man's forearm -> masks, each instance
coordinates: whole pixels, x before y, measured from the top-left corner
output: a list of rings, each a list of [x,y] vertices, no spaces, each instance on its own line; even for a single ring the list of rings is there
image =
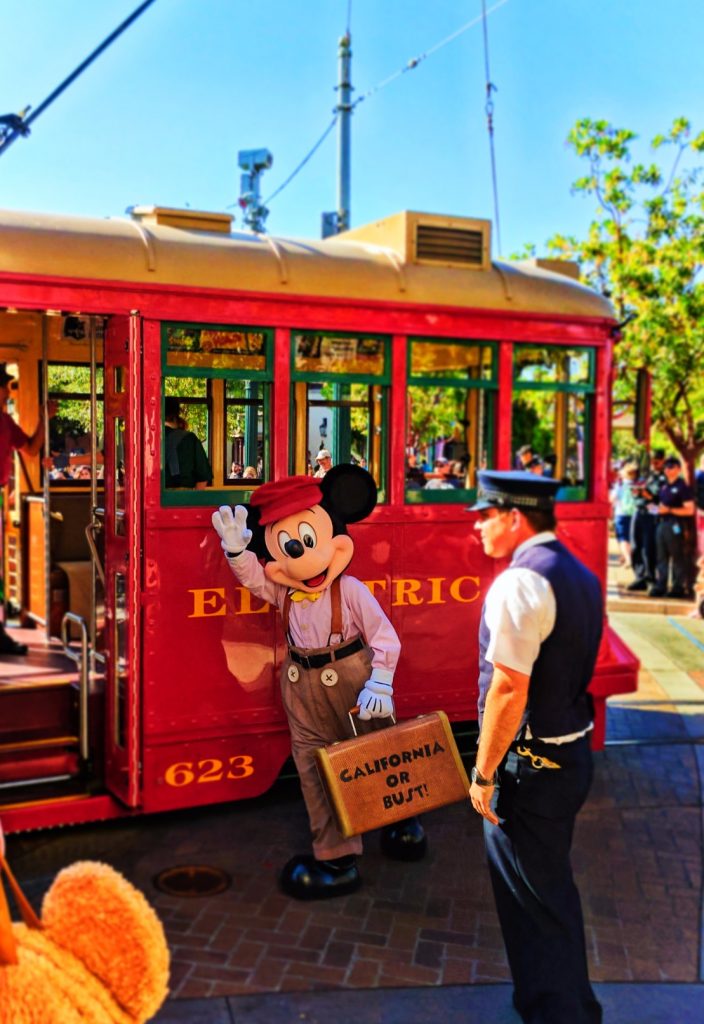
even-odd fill
[[[44,440],[44,426],[43,421],[40,421],[37,426],[34,432],[30,437],[23,450],[30,455],[36,455],[42,448]]]
[[[528,687],[530,677],[500,665],[495,665],[491,683],[487,696],[476,762],[479,773],[485,778],[491,778],[501,762],[517,732],[527,703]]]

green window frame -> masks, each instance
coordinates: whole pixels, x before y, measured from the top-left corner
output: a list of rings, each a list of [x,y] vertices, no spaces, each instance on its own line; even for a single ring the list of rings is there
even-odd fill
[[[42,475],[48,471],[50,475],[49,484],[51,489],[90,487],[92,452],[90,441],[91,391],[90,380],[90,363],[65,359],[52,359],[47,366],[47,396],[58,403],[56,416],[50,421],[50,453],[42,464]],[[95,387],[98,466],[96,470],[99,487],[102,487],[102,449],[104,444],[103,397],[103,365],[96,365]],[[76,441],[82,436],[84,440],[81,450],[82,454],[66,448],[66,433],[73,433]],[[40,390],[44,384],[40,380]],[[82,475],[72,475],[73,471]]]
[[[332,409],[331,446],[333,464],[351,457],[355,430],[352,418],[354,410],[367,409],[365,451],[356,453],[363,456],[377,484],[379,503],[386,501],[388,454],[384,439],[388,436],[388,394],[391,376],[390,337],[379,333],[326,330],[294,330],[290,334],[290,349],[292,392],[291,422],[295,424],[295,436],[291,454],[290,468],[292,473],[305,473],[309,471],[308,461],[310,420],[309,411],[315,407]],[[311,399],[310,386],[315,384],[329,389],[329,393]],[[366,398],[362,392],[362,387],[367,389]]]
[[[596,348],[588,346],[522,343],[514,343],[512,425],[511,444],[514,455],[520,445],[527,443],[534,445],[534,451],[543,457],[549,455],[555,458],[555,472],[564,482],[557,494],[557,501],[584,501],[588,499],[592,473],[592,432],[596,366]],[[520,407],[521,395],[536,395],[535,405],[540,405],[540,395],[544,404],[554,395],[554,407],[551,425],[541,427],[540,420],[531,427],[526,424],[516,433],[516,414]],[[554,453],[541,452],[541,438],[551,433],[554,440]]]
[[[495,459],[495,431],[494,426],[498,380],[498,343],[475,338],[445,338],[412,336],[408,341],[407,404],[409,418],[406,423],[406,450],[407,464],[405,498],[407,504],[445,504],[468,503],[476,497],[476,469],[493,467]],[[413,421],[412,402],[414,392],[426,392],[435,391],[431,405],[436,408],[440,407],[443,391],[447,399],[445,412],[438,408],[436,429],[431,432],[436,450],[441,443],[450,453],[455,449],[457,457],[448,459],[449,464],[459,463],[463,471],[462,477],[451,476],[451,482],[445,489],[441,486],[436,489],[433,474],[437,452],[430,456],[428,445],[430,438],[423,439],[416,436],[416,425]],[[463,349],[477,352],[476,368],[472,358],[463,359]],[[427,471],[416,465],[411,469],[410,456],[422,459]],[[416,451],[416,442],[422,441],[420,452]],[[476,376],[469,375],[476,369]]]
[[[227,479],[227,431],[228,409],[240,404],[246,417],[248,408],[254,410],[255,432],[260,408],[262,427],[262,473],[256,484],[271,478],[270,426],[274,333],[272,328],[251,325],[174,321],[164,321],[161,326],[161,413],[162,433],[161,506],[198,506],[232,502],[234,495],[240,503],[248,501],[256,485],[241,479]],[[178,379],[201,380],[205,382],[205,393],[190,400],[191,404],[206,405],[206,452],[217,483],[202,490],[166,488],[163,444],[164,402],[167,395],[174,392]],[[228,393],[228,382],[245,381],[253,386],[253,396],[240,398]],[[176,349],[173,344],[174,336],[180,344]],[[220,445],[219,452],[213,451],[216,443]]]

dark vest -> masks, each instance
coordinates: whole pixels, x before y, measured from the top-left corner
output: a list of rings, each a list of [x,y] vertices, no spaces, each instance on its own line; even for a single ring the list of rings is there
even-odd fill
[[[571,554],[563,544],[557,540],[533,546],[521,552],[511,564],[512,568],[528,568],[547,579],[553,590],[556,602],[556,620],[552,632],[542,644],[530,677],[526,719],[534,736],[548,737],[566,735],[586,729],[593,718],[592,699],[586,691],[593,674],[603,627],[604,609],[601,587],[596,576]],[[490,638],[483,612],[479,635],[479,722],[481,726],[486,698],[493,672],[493,665],[484,659]]]

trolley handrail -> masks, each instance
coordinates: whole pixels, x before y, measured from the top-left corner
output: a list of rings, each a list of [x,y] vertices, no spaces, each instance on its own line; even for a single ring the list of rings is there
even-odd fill
[[[98,529],[102,529],[102,524],[91,522],[85,528],[85,534],[88,544],[93,562],[97,571],[104,589],[106,585],[105,572],[100,557],[95,539],[94,534]]]
[[[102,507],[95,506],[92,511],[94,516],[105,519],[106,514],[106,510]],[[122,519],[126,518],[126,514],[125,510],[121,509],[115,509],[114,514],[116,519]]]
[[[89,753],[88,714],[88,685],[89,681],[88,666],[88,633],[87,624],[84,618],[72,612],[66,612],[63,616],[61,623],[61,636],[65,655],[75,662],[79,667],[79,748],[81,759],[87,761]],[[81,649],[79,654],[71,648],[68,633],[68,624],[75,624],[79,628],[81,635]]]

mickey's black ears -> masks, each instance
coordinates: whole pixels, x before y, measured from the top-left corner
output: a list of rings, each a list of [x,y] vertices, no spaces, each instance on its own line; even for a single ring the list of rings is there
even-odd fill
[[[351,464],[340,464],[330,469],[321,481],[324,504],[341,520],[346,523],[357,522],[367,517],[373,510],[377,502],[377,486],[371,474],[361,467]]]
[[[247,511],[247,528],[252,531],[252,536],[247,549],[251,551],[260,559],[265,558],[270,558],[265,541],[265,534],[264,527],[260,525],[260,509],[248,504],[244,506]]]

